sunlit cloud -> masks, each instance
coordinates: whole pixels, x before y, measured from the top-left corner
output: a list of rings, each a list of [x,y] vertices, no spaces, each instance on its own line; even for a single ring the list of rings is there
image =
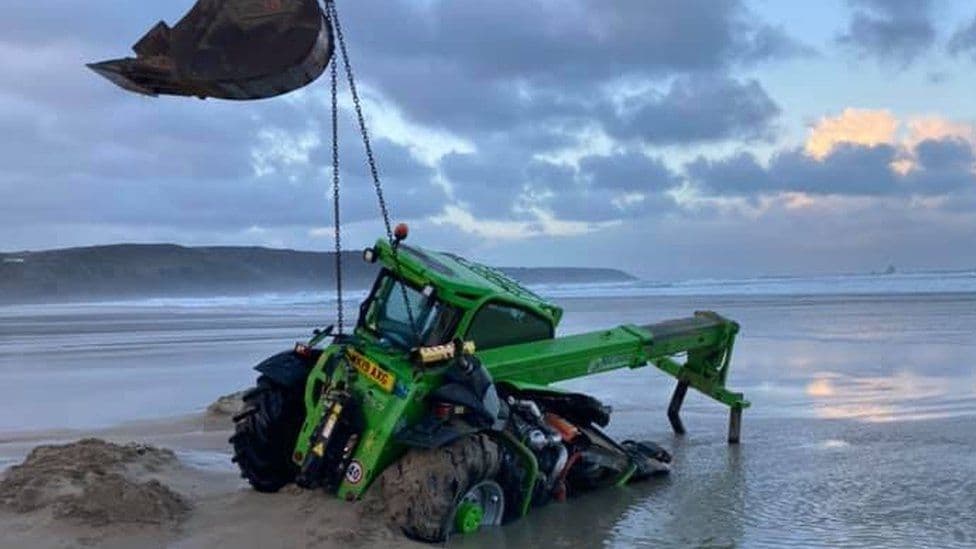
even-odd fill
[[[796,192],[789,193],[784,193],[783,197],[784,203],[784,207],[788,210],[792,210],[809,209],[817,206],[820,201],[817,197],[812,196],[806,193]]]
[[[949,138],[963,139],[976,147],[976,129],[971,124],[949,120],[938,116],[925,116],[910,119],[907,123],[909,133],[903,144],[913,149],[924,140],[939,140]]]
[[[865,146],[890,145],[898,149],[898,156],[890,165],[892,171],[904,176],[917,168],[916,146],[927,140],[961,139],[976,148],[976,129],[972,124],[947,119],[936,115],[916,116],[903,121],[887,110],[846,108],[837,116],[824,116],[811,127],[804,148],[807,155],[822,161],[839,145],[848,144]]]
[[[890,111],[864,109],[846,108],[840,115],[832,117],[822,117],[811,129],[805,144],[805,152],[814,158],[823,159],[832,152],[837,145],[844,143],[868,146],[894,143],[900,123]]]
[[[828,397],[836,394],[836,390],[832,384],[830,379],[826,378],[818,378],[808,384],[805,391],[807,395],[814,397]]]

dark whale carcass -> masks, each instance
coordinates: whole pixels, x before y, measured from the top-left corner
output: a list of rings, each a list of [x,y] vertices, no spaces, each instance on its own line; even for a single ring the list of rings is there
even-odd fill
[[[199,0],[175,26],[171,27],[161,20],[132,47],[137,56],[89,64],[90,68],[126,90],[151,96],[168,95],[211,97],[236,100],[259,99],[280,95],[305,86],[320,76],[330,61],[334,49],[330,22],[316,0]]]

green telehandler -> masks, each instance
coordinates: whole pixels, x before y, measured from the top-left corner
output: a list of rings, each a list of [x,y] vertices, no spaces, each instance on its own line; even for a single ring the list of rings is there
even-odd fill
[[[692,317],[641,326],[629,325],[564,337],[553,336],[563,311],[497,270],[456,256],[401,244],[407,230],[401,225],[392,244],[383,238],[364,252],[364,259],[382,267],[371,291],[361,305],[353,333],[333,335],[331,328],[315,333],[311,340],[259,363],[257,386],[245,394],[246,409],[235,418],[234,459],[246,479],[259,491],[273,492],[293,481],[306,488],[322,488],[347,500],[358,500],[369,490],[378,490],[389,522],[411,538],[434,542],[520,517],[532,507],[603,486],[614,486],[668,472],[671,456],[651,441],[615,441],[600,430],[609,422],[610,408],[588,395],[564,391],[550,384],[622,368],[638,368],[651,364],[678,380],[668,413],[675,432],[685,432],[678,413],[689,386],[730,407],[729,442],[738,443],[742,410],[750,405],[743,395],[726,390],[730,356],[739,325],[712,312],[698,312]]]
[[[327,491],[350,501],[378,491],[388,522],[413,539],[435,542],[521,517],[532,507],[604,486],[614,486],[668,472],[672,456],[651,441],[616,441],[600,430],[609,423],[611,409],[590,396],[558,389],[553,383],[623,368],[655,366],[678,381],[667,413],[675,433],[685,433],[679,413],[689,386],[730,407],[728,442],[739,442],[741,415],[750,402],[725,388],[738,324],[710,311],[649,325],[628,325],[571,336],[554,337],[563,311],[496,270],[455,255],[406,246],[406,225],[391,226],[335,1],[320,0],[200,0],[172,27],[160,21],[133,46],[136,56],[90,64],[94,71],[127,91],[153,96],[169,95],[238,100],[265,99],[311,84],[331,65],[334,223],[337,253],[340,247],[337,62],[341,58],[387,234],[362,255],[381,269],[350,334],[343,331],[341,254],[336,254],[338,329],[317,330],[309,340],[259,363],[257,385],[244,395],[245,410],[235,417],[235,431],[230,440],[241,474],[260,492],[274,492],[291,483]]]

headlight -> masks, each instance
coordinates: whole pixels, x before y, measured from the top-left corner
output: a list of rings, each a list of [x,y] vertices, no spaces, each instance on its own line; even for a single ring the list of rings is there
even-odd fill
[[[377,254],[373,248],[366,248],[363,252],[363,259],[368,263],[374,263],[377,259]]]

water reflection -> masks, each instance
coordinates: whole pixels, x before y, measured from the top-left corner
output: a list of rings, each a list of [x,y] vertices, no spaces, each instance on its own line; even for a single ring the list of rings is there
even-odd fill
[[[853,419],[872,422],[884,422],[898,420],[916,420],[976,414],[976,403],[973,399],[973,387],[958,378],[920,375],[910,371],[899,371],[889,376],[879,377],[859,377],[832,372],[818,374],[805,386],[805,393],[809,398],[813,413],[816,417],[826,419]]]
[[[683,546],[732,547],[743,537],[745,528],[743,510],[746,504],[748,480],[743,447],[718,444],[709,449],[710,455],[702,454],[702,447],[694,445],[675,445],[675,459],[682,464],[683,469],[674,473],[667,483],[656,487],[634,486],[630,489],[645,493],[644,497],[634,502],[618,520],[605,544],[610,547],[642,547]]]

